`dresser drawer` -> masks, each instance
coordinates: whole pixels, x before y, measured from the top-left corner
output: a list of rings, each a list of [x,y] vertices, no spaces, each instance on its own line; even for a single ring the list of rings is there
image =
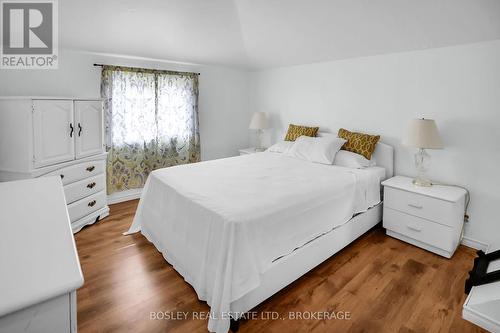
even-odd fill
[[[105,189],[105,177],[102,173],[94,177],[87,178],[64,186],[64,190],[67,204],[69,204],[93,194],[101,191]]]
[[[383,226],[387,229],[411,238],[430,245],[452,252],[456,249],[460,235],[460,231],[456,229],[404,213],[392,209],[384,206],[383,221]]]
[[[68,211],[71,222],[76,221],[85,216],[104,207],[106,204],[106,195],[105,191],[102,191],[72,203],[68,205]]]
[[[60,176],[64,185],[66,185],[74,182],[80,180],[93,176],[104,173],[105,171],[105,162],[102,160],[98,161],[94,161],[84,162],[66,167],[56,170],[46,174],[42,175],[42,177],[51,176]]]
[[[463,220],[464,206],[464,200],[456,202],[451,202],[434,198],[389,187],[384,187],[384,205],[389,208],[393,209],[416,216],[444,224],[454,227],[461,224]]]

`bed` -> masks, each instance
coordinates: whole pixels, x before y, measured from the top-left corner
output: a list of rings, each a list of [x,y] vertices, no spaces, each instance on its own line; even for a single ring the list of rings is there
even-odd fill
[[[378,166],[358,169],[307,162],[276,153],[265,152],[156,170],[148,178],[133,223],[127,233],[140,232],[152,243],[195,290],[199,299],[207,302],[211,308],[208,329],[213,332],[227,332],[233,321],[334,254],[381,221],[380,182],[393,174],[393,148],[378,142],[374,155]]]

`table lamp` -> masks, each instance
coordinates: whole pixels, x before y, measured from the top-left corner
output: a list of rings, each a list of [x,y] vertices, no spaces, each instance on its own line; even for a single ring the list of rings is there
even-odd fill
[[[443,147],[442,141],[437,128],[435,121],[431,119],[416,119],[412,120],[408,128],[405,139],[403,140],[403,144],[409,146],[418,148],[418,152],[414,155],[414,159],[417,175],[413,182],[417,186],[432,186],[431,181],[427,178],[426,173],[430,165],[430,157],[425,150],[428,149],[442,149]]]
[[[268,126],[267,118],[265,113],[263,112],[255,112],[252,117],[249,127],[250,128],[248,129],[257,130],[257,147],[254,149],[257,151],[261,151],[265,150],[262,143],[262,135],[264,131]]]

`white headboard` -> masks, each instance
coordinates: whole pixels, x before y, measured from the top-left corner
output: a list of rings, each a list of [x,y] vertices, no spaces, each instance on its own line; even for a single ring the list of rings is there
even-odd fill
[[[372,156],[375,160],[377,166],[385,167],[386,173],[386,180],[394,175],[394,148],[387,144],[380,142],[376,146],[375,150]]]

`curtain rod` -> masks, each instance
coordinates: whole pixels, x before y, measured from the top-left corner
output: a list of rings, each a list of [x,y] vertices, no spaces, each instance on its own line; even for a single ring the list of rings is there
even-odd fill
[[[192,74],[201,75],[201,73],[191,72],[176,71],[168,70],[161,70],[151,69],[147,69],[145,70],[160,71],[169,72],[183,74]],[[98,67],[110,66],[114,66],[115,65],[108,65],[104,64],[94,63],[93,66]],[[117,67],[125,67],[137,69],[142,69],[144,68],[125,66],[115,66]]]

